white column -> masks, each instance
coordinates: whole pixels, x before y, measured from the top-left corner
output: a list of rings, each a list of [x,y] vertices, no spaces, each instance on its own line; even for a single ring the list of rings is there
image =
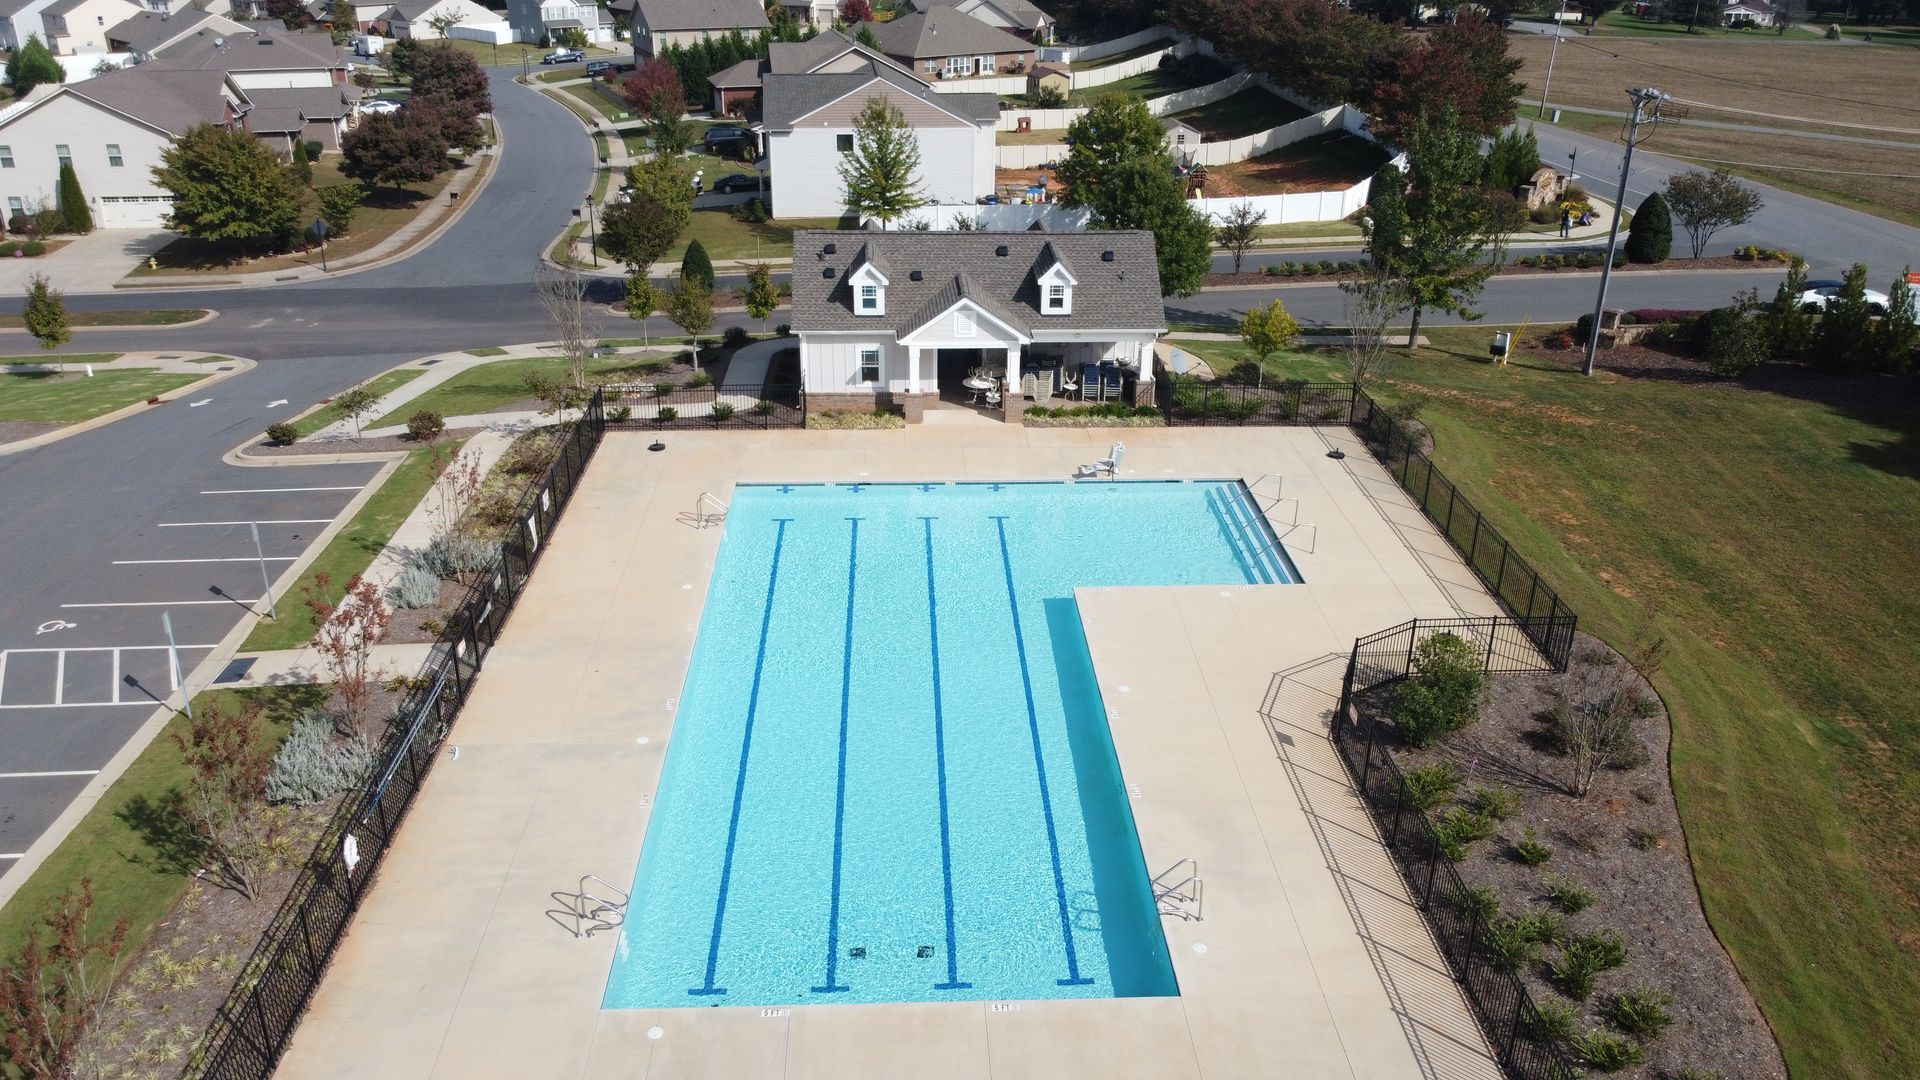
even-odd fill
[[[908,393],[917,394],[921,392],[921,349],[917,345],[908,347]]]

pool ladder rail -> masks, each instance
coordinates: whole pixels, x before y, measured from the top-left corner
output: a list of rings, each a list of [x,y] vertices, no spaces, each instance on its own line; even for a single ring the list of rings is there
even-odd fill
[[[597,875],[590,874],[581,877],[577,893],[555,892],[550,894],[561,906],[546,913],[553,920],[567,929],[576,939],[591,938],[596,931],[614,929],[623,925],[630,897],[628,893]],[[589,890],[590,883],[619,898],[617,901],[606,899]]]
[[[1185,921],[1203,921],[1204,897],[1204,882],[1199,873],[1197,861],[1189,857],[1177,862],[1153,878],[1151,883],[1158,911],[1161,915],[1177,917]]]

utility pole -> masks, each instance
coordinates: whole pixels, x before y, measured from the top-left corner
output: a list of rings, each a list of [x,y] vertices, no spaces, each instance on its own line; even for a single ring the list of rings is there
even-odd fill
[[[1638,142],[1643,141],[1640,131],[1642,123],[1648,125],[1648,138],[1660,119],[1660,104],[1669,96],[1654,88],[1634,88],[1627,91],[1633,106],[1625,139],[1625,149],[1598,294],[1586,345],[1584,375],[1593,376],[1601,319],[1611,275],[1633,151]]]
[[[1540,110],[1540,119],[1547,120],[1548,95],[1558,48],[1563,34],[1566,0],[1561,0],[1558,14],[1556,18],[1554,40],[1544,81]]]

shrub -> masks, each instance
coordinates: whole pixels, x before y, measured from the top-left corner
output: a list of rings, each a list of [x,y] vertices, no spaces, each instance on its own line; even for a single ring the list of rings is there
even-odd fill
[[[429,442],[435,441],[444,432],[446,425],[443,417],[438,412],[431,410],[419,410],[409,416],[406,425],[409,436],[416,441]]]
[[[1433,827],[1433,837],[1437,850],[1448,860],[1457,862],[1463,860],[1473,844],[1493,836],[1494,827],[1492,821],[1461,808],[1455,808],[1444,814]]]
[[[658,411],[657,418],[660,423],[664,424],[674,422],[678,417],[678,410],[672,406],[661,406]]]
[[[374,752],[360,739],[336,740],[334,718],[324,711],[313,711],[295,721],[273,760],[265,782],[265,795],[274,804],[310,805],[352,788],[368,775],[374,762]]]
[[[289,446],[299,438],[299,431],[292,423],[281,422],[270,425],[266,430],[266,436],[273,445],[280,446]]]
[[[1480,922],[1490,925],[1497,917],[1501,908],[1498,893],[1491,885],[1466,886],[1452,894],[1450,898],[1457,909],[1471,917],[1477,917]]]
[[[1644,1064],[1646,1051],[1638,1043],[1603,1029],[1594,1029],[1571,1038],[1567,1045],[1575,1056],[1593,1068],[1607,1074]]]
[[[1578,1012],[1563,1001],[1549,998],[1535,1001],[1533,1013],[1524,1019],[1523,1025],[1531,1038],[1540,1043],[1551,1045],[1563,1045],[1575,1037]]]
[[[1595,900],[1594,894],[1565,876],[1557,875],[1547,875],[1544,884],[1547,897],[1559,910],[1569,915],[1579,913],[1592,905]]]
[[[468,537],[444,535],[434,537],[425,548],[415,554],[411,562],[436,577],[450,580],[466,574],[482,572],[491,569],[498,559],[498,548],[496,544]]]
[[[723,333],[722,343],[724,348],[737,349],[748,344],[751,340],[751,336],[744,327],[735,325],[727,327]]]
[[[1418,747],[1430,746],[1438,737],[1467,725],[1476,719],[1486,687],[1486,676],[1480,665],[1479,650],[1454,634],[1440,633],[1421,640],[1414,653],[1414,676],[1396,686],[1389,714],[1408,744]]]
[[[1443,762],[1435,765],[1409,770],[1404,774],[1405,796],[1408,802],[1422,810],[1431,809],[1448,799],[1464,777],[1459,769],[1451,762]]]
[[[1497,821],[1504,821],[1517,809],[1518,797],[1515,793],[1504,787],[1497,788],[1479,788],[1470,793],[1468,801],[1469,807],[1481,815]]]
[[[1617,932],[1611,930],[1575,936],[1563,944],[1561,956],[1547,964],[1549,975],[1564,993],[1576,1000],[1584,1000],[1591,995],[1598,975],[1605,971],[1622,966],[1626,960],[1625,945]]]
[[[1537,840],[1535,827],[1529,825],[1524,828],[1522,838],[1512,843],[1513,853],[1520,862],[1528,866],[1535,867],[1542,865],[1553,857],[1553,848]]]
[[[631,417],[631,407],[624,405],[619,405],[608,410],[608,419],[613,422],[627,422]]]
[[[732,404],[725,402],[715,402],[710,408],[710,416],[717,423],[723,423],[734,416],[736,409]]]
[[[1619,1032],[1643,1041],[1650,1041],[1660,1036],[1674,1022],[1671,1007],[1675,1001],[1673,995],[1661,989],[1644,986],[1612,996],[1603,1006],[1601,1012],[1606,1021]]]

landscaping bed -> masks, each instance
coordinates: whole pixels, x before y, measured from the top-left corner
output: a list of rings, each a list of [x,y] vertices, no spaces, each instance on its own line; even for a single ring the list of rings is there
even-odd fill
[[[1744,1080],[1787,1076],[1770,1030],[1702,912],[1666,769],[1670,725],[1661,699],[1619,653],[1595,639],[1579,634],[1568,674],[1494,679],[1478,720],[1423,749],[1397,748],[1394,754],[1412,783],[1450,765],[1461,779],[1428,813],[1441,820],[1490,803],[1480,790],[1505,791],[1505,817],[1484,816],[1495,835],[1470,845],[1455,866],[1468,886],[1496,891],[1505,917],[1558,910],[1564,922],[1557,939],[1514,968],[1544,1012],[1555,1002],[1573,1008],[1578,1032],[1607,1026],[1606,1011],[1613,997],[1645,986],[1672,995],[1670,1028],[1643,1042],[1645,1063],[1612,1073],[1629,1078],[1665,1077],[1686,1066]],[[1548,714],[1606,698],[1617,689],[1633,702],[1632,736],[1616,764],[1600,767],[1585,798],[1572,795],[1580,773],[1572,758],[1556,752]],[[1576,935],[1616,932],[1625,948],[1625,964],[1600,973],[1584,1001],[1565,995],[1546,967]],[[1362,713],[1379,716],[1397,688],[1388,687],[1360,696]],[[1590,905],[1569,914],[1557,899],[1583,890]],[[1574,889],[1550,895],[1548,886],[1563,881]],[[1538,848],[1523,861],[1530,829]]]

